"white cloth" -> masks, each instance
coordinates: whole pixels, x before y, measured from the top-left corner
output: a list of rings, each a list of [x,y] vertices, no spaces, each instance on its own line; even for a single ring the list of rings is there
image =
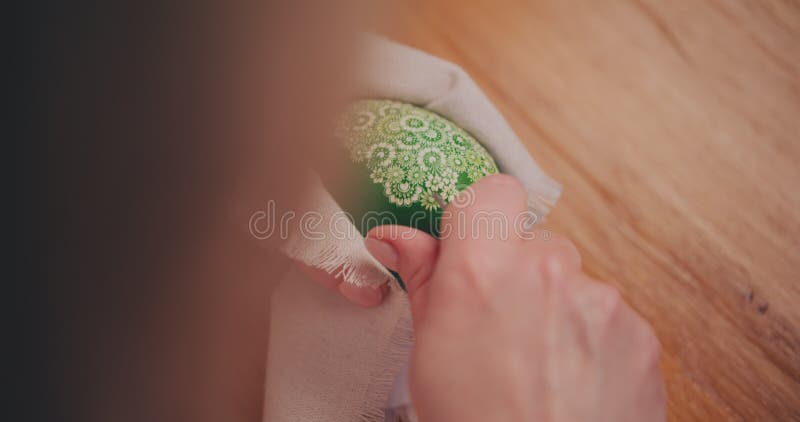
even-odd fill
[[[273,297],[264,412],[264,420],[280,422],[383,420],[395,379],[406,363],[413,338],[407,298],[395,283],[383,304],[374,309],[361,309],[313,283],[302,275],[293,272],[282,280]],[[470,133],[491,153],[502,172],[518,177],[527,192],[529,209],[542,218],[559,197],[560,186],[541,171],[503,117],[465,72],[455,65],[414,49],[373,36],[363,38],[362,60],[355,95],[360,98],[391,99],[423,107],[442,115]],[[311,240],[298,235],[292,237],[282,248],[287,255],[307,264],[342,276],[345,281],[357,284],[376,284],[392,278],[365,250],[361,236],[337,237]],[[319,182],[309,204],[328,220],[341,210]],[[393,397],[406,397],[401,390]]]
[[[315,421],[381,421],[395,378],[403,364],[408,360],[408,351],[412,340],[411,323],[406,295],[395,284],[384,302],[376,308],[366,309],[351,304],[342,297],[316,284],[294,270],[284,278],[273,294],[264,414],[264,421],[296,422]]]

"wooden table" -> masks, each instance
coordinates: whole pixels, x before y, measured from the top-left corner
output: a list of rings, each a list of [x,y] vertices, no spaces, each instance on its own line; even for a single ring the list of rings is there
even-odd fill
[[[619,287],[628,301],[654,325],[663,344],[662,365],[668,389],[671,421],[800,421],[800,128],[800,3],[787,0],[736,1],[732,0],[585,0],[499,1],[429,0],[398,5],[383,32],[392,38],[457,63],[467,70],[506,116],[541,166],[564,185],[564,195],[551,215],[548,226],[571,237],[583,254],[586,272]]]

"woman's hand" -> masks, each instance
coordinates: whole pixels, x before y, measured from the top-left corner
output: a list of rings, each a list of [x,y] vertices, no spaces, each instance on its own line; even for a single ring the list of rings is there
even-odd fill
[[[497,174],[480,180],[445,209],[441,241],[408,227],[384,226],[371,230],[365,244],[380,262],[399,273],[406,283],[411,302],[416,341],[412,359],[410,384],[413,403],[421,421],[663,421],[665,417],[665,395],[658,365],[659,343],[648,323],[626,304],[615,288],[589,279],[580,272],[580,258],[574,246],[565,238],[515,230],[516,217],[526,211],[524,191],[515,178]],[[501,224],[505,218],[507,233],[504,237]]]

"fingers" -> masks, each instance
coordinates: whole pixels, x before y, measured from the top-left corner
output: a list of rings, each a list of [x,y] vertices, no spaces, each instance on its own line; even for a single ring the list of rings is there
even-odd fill
[[[342,281],[341,277],[337,277],[327,271],[311,267],[296,261],[295,266],[315,282],[333,291],[337,291],[354,304],[365,307],[374,307],[381,303],[388,292],[388,285],[385,283],[378,286],[358,286],[354,284]]]
[[[413,307],[420,308],[414,302],[421,302],[417,294],[420,288],[429,277],[438,255],[438,241],[426,233],[405,226],[380,226],[369,232],[364,244],[371,254],[383,265],[399,274],[406,286]],[[360,306],[371,307],[379,305],[388,293],[388,284],[377,286],[358,286],[351,283],[343,282],[341,278],[323,270],[317,269],[297,262],[296,267],[314,281],[326,288],[337,291],[350,301]]]
[[[580,269],[581,261],[576,248],[566,238],[542,231],[533,231],[524,226],[531,216],[527,206],[527,196],[521,184],[511,176],[498,174],[485,177],[461,193],[446,207],[442,217],[441,232],[441,263],[443,267],[454,268],[475,279],[479,284],[488,286],[507,279],[509,268],[525,268],[527,272],[534,272],[534,277],[528,281],[543,279],[559,279],[574,273]]]
[[[639,355],[653,363],[657,363],[660,344],[650,324],[626,302],[618,289],[608,284],[595,281],[582,274],[575,276],[570,288],[572,292],[571,299],[589,324],[590,330],[596,336],[602,336],[614,331],[624,332],[626,341],[630,343],[629,347],[636,347],[643,353]],[[600,338],[594,338],[594,342],[599,342]]]
[[[478,250],[486,258],[503,255],[523,241],[516,231],[515,224],[521,216],[525,216],[527,212],[526,195],[519,181],[510,175],[494,174],[483,178],[463,191],[445,207],[442,217],[440,231],[443,253],[466,256],[475,255]]]
[[[537,268],[538,277],[550,281],[556,281],[561,280],[578,272],[581,268],[581,257],[576,247],[570,240],[563,236],[554,233],[536,230],[534,239],[527,242],[525,246],[529,262]]]
[[[374,257],[388,268],[398,273],[405,284],[410,302],[412,315],[415,326],[420,323],[426,310],[428,301],[429,280],[438,259],[439,249],[439,242],[427,233],[409,227],[399,226],[381,226],[375,228],[368,233],[365,242],[366,247]]]
[[[438,241],[428,234],[410,227],[386,225],[374,228],[367,234],[365,245],[372,255],[386,267],[398,273],[405,284],[409,295],[412,301],[420,288],[429,278],[432,272],[438,256]]]
[[[518,219],[527,213],[526,195],[521,185],[515,178],[505,175],[491,175],[482,179],[463,192],[446,207],[442,217],[440,234],[442,241],[438,241],[428,234],[409,227],[388,225],[374,228],[366,235],[365,246],[372,255],[386,267],[398,273],[406,286],[413,309],[423,306],[425,295],[420,295],[440,258],[440,246],[443,266],[454,269],[450,274],[466,271],[487,282],[503,281],[511,263],[518,264],[521,259],[527,263],[527,268],[537,270],[542,277],[557,279],[578,271],[580,267],[580,257],[572,243],[560,236],[545,236],[538,232],[533,241],[527,241],[516,232]],[[327,273],[305,267],[304,271],[320,284],[336,290],[353,302],[362,306],[374,306],[380,303],[387,292],[387,285],[377,288],[344,283]]]

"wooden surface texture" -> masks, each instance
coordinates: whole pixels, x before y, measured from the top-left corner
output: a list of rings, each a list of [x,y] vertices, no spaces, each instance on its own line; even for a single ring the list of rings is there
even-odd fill
[[[633,0],[472,1],[432,0],[399,4],[392,10],[393,24],[380,30],[389,37],[459,64],[472,76],[505,115],[542,167],[564,185],[563,195],[546,226],[570,236],[582,252],[586,273],[619,287],[626,299],[654,325],[663,345],[662,364],[668,389],[670,421],[800,421],[800,140],[800,1],[681,0],[677,1]]]

